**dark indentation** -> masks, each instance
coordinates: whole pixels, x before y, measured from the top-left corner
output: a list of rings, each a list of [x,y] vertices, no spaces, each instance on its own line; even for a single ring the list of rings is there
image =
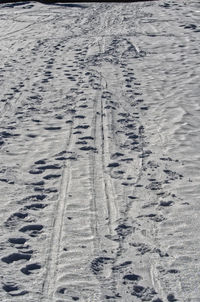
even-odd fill
[[[106,167],[111,167],[111,168],[115,167],[119,167],[121,165],[118,163],[114,162],[107,165],[109,166]]]
[[[124,174],[125,172],[121,170],[117,170],[119,171],[115,171],[115,173],[120,174]]]
[[[85,136],[78,139],[82,140],[93,140],[95,139],[91,136]]]
[[[162,302],[164,301],[159,298],[155,298],[157,299],[153,299],[152,302]]]
[[[164,216],[160,215],[156,215],[155,217],[151,216],[153,217],[150,217],[150,219],[156,222],[161,222],[166,219]]]
[[[9,294],[14,297],[15,295],[15,297],[18,296],[22,296],[28,294],[29,292],[25,290],[22,291],[18,293],[14,293],[10,292]]]
[[[76,131],[72,134],[82,134],[82,132],[80,131]]]
[[[36,231],[34,230],[39,231],[43,229],[43,226],[38,224],[34,225],[27,225],[19,229],[19,231],[23,232],[32,231]]]
[[[42,170],[36,169],[35,170],[31,170],[30,169],[29,174],[41,174],[44,172]]]
[[[13,134],[5,131],[1,131],[3,132],[0,132],[0,136],[4,138],[7,138],[15,136],[19,136],[21,134]]]
[[[59,158],[55,158],[55,160],[63,161],[67,159],[66,157],[57,157]]]
[[[17,212],[13,214],[7,219],[6,223],[5,221],[5,226],[10,227],[10,226],[14,226],[19,218],[20,219],[22,220],[28,216],[28,214],[27,213]]]
[[[43,178],[47,180],[59,178],[61,175],[59,174],[50,174],[43,177]]]
[[[79,297],[72,297],[72,300],[77,301],[79,300]]]
[[[177,301],[177,300],[174,295],[175,294],[170,293],[172,294],[170,294],[167,296],[167,300],[170,302],[174,302]]]
[[[34,162],[36,163],[34,164],[46,164],[46,161],[44,160],[39,160]]]
[[[59,191],[55,188],[47,188],[45,191],[45,193],[49,194],[50,193],[55,193]]]
[[[21,272],[27,275],[30,275],[31,273],[31,271],[36,270],[41,268],[41,265],[37,263],[33,263],[35,264],[30,264],[25,266],[25,267],[21,269]]]
[[[128,196],[129,199],[137,199],[137,197],[133,196]]]
[[[127,137],[130,139],[137,139],[138,137],[138,135],[134,134],[132,134]]]
[[[133,158],[123,158],[125,159],[122,159],[120,160],[126,162],[133,161]]]
[[[132,227],[124,224],[120,224],[115,230],[119,236],[125,237],[126,236],[132,232]]]
[[[52,170],[50,169],[54,170],[62,168],[58,165],[54,164],[55,165],[45,165],[37,168],[40,170]]]
[[[46,183],[43,181],[38,181],[40,182],[31,183],[31,185],[38,186],[42,186]]]
[[[78,126],[74,128],[76,129],[87,129],[91,126],[87,125],[78,125]]]
[[[155,295],[157,294],[153,288],[148,288],[150,287],[145,288],[142,286],[138,285],[134,285],[133,290],[132,295],[138,297],[138,298],[142,298],[142,301],[150,301],[154,296]]]
[[[133,124],[129,124],[125,126],[127,127],[125,128],[134,129],[135,127],[135,125]]]
[[[55,130],[59,130],[62,128],[58,126],[59,127],[53,126],[55,127],[51,126],[53,127],[44,127],[45,130],[53,131]]]
[[[173,201],[161,201],[160,203],[160,207],[161,206],[167,207],[172,205],[173,203]]]
[[[79,141],[77,142],[76,143],[76,144],[85,145],[87,145],[87,142],[85,141]]]
[[[27,254],[13,253],[6,257],[3,257],[1,260],[6,263],[8,264],[12,263],[16,261],[23,260],[30,260],[31,256],[32,255]]]
[[[89,146],[83,146],[85,147],[81,147],[80,150],[89,151],[96,151],[96,148]]]
[[[13,244],[24,244],[27,240],[24,238],[9,238],[9,240],[8,241]]]
[[[133,288],[134,292],[131,294],[138,297],[141,297],[141,295],[136,295],[139,294],[140,294],[145,291],[145,288],[143,286],[135,285]]]
[[[14,283],[10,282],[5,284],[3,284],[3,290],[9,293],[10,292],[18,290],[20,288]]]
[[[85,116],[83,115],[78,115],[76,116],[75,117],[75,118],[80,119],[85,119]]]
[[[125,280],[134,281],[138,281],[142,279],[142,277],[138,275],[134,274],[128,274],[124,276],[123,279]]]
[[[40,200],[44,200],[45,199],[47,195],[43,194],[38,194],[36,195],[32,195],[26,198],[26,200],[34,200],[35,201]]]
[[[175,269],[171,269],[167,271],[168,273],[175,274],[179,273],[179,270]]]
[[[187,24],[189,25],[185,25],[184,28],[187,29],[196,29],[198,27],[194,24]]]
[[[160,160],[167,161],[171,161],[173,160],[169,157],[165,158],[167,157],[161,157]]]
[[[66,288],[60,288],[58,291],[58,293],[63,294],[65,293]]]
[[[123,268],[128,267],[132,264],[132,261],[126,261],[116,266],[114,266],[113,265],[112,270],[119,270]]]
[[[114,159],[119,157],[124,156],[124,154],[119,152],[117,152],[113,154],[112,157]]]
[[[24,209],[29,209],[36,210],[45,208],[47,205],[48,204],[34,203],[36,204],[32,204],[24,207]]]
[[[28,134],[27,137],[34,138],[38,136],[33,134]]]
[[[112,261],[112,258],[108,257],[100,257],[96,258],[92,261],[91,266],[91,268],[94,274],[98,274],[103,268],[103,265],[108,263],[108,262]]]

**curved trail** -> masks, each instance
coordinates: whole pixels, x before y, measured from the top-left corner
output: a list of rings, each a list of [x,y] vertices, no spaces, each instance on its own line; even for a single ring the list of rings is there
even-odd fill
[[[147,1],[139,3],[84,3],[80,5],[45,5],[38,3],[5,4],[0,7],[2,31],[0,53],[1,57],[0,76],[1,91],[0,108],[0,191],[1,281],[0,300],[7,302],[37,301],[46,302],[121,302],[174,302],[198,302],[200,297],[199,278],[199,154],[199,125],[198,78],[199,66],[197,59],[199,36],[199,22],[196,1],[191,1],[190,6],[183,2],[164,3]]]

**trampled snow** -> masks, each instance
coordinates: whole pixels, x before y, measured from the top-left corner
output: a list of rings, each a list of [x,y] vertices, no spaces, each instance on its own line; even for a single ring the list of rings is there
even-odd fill
[[[106,302],[138,302],[142,301],[161,302],[200,302],[200,296],[200,213],[200,152],[199,50],[200,34],[198,1],[171,0],[133,3],[79,3],[47,5],[34,2],[0,5],[0,193],[0,269],[1,273],[0,300],[4,302]]]

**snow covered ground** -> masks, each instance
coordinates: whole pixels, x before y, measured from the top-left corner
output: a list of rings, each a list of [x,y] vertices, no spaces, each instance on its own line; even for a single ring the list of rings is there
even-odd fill
[[[160,302],[200,302],[200,117],[199,80],[200,6],[197,0],[172,0],[166,1],[131,3],[87,3],[47,5],[36,3],[0,4],[0,217],[0,301],[7,302],[106,302],[139,302],[143,301]]]

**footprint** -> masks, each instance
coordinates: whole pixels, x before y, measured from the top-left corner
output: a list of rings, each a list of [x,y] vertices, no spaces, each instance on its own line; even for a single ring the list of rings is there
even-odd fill
[[[124,275],[123,278],[124,280],[133,281],[139,281],[143,278],[141,276],[134,274],[126,274],[128,275]]]
[[[167,207],[172,205],[173,203],[173,201],[161,201],[160,204],[160,206]]]
[[[26,243],[24,242],[28,241],[24,238],[20,237],[21,238],[9,238],[8,241],[13,244],[22,244],[22,245]]]
[[[79,125],[74,128],[76,129],[87,129],[91,126],[87,125]]]
[[[82,140],[93,140],[95,139],[91,136],[85,136],[78,139]]]
[[[21,269],[21,272],[27,275],[29,275],[33,272],[31,271],[37,270],[41,268],[41,265],[37,263],[35,263],[27,265]]]
[[[94,274],[98,274],[103,270],[103,266],[108,263],[110,263],[113,259],[109,257],[98,257],[94,259],[91,264],[91,268]]]
[[[45,180],[55,179],[61,177],[61,175],[59,174],[50,174],[43,177]]]
[[[121,166],[119,165],[121,164],[115,162],[108,164],[107,168],[108,167],[111,168],[117,167]]]
[[[3,283],[3,287],[2,287],[4,291],[8,293],[9,295],[14,297],[15,296],[22,296],[29,293],[28,292],[28,291],[25,290],[19,291],[19,288],[17,284],[13,282],[6,282],[8,283]]]
[[[83,115],[78,115],[76,116],[75,117],[75,118],[80,119],[85,119],[85,116]]]
[[[40,167],[38,167],[38,169],[43,171],[48,170],[54,170],[61,169],[61,167],[59,165],[55,164],[51,165],[44,165]]]
[[[170,294],[167,296],[167,300],[170,302],[172,302],[179,301],[175,298],[174,294],[170,293],[172,294]]]
[[[23,208],[26,209],[36,210],[45,208],[47,205],[48,204],[37,203],[33,203],[35,204],[28,205]]]
[[[53,131],[62,129],[62,127],[57,126],[59,127],[53,126],[55,127],[51,126],[53,127],[44,127],[45,130]]]
[[[116,158],[124,156],[124,154],[119,152],[115,152],[117,153],[112,154],[111,158],[113,159],[117,159]]]
[[[38,165],[42,164],[46,164],[46,161],[44,160],[39,160],[37,161],[36,161],[33,163],[37,165],[40,164]]]
[[[132,234],[133,229],[132,227],[125,224],[121,224],[114,230],[117,232],[118,236],[124,237],[130,234],[131,232]]]
[[[31,258],[31,255],[29,254],[13,253],[8,256],[6,257],[3,257],[1,260],[6,263],[9,264],[13,263],[14,262],[22,260],[27,260],[28,262]]]
[[[3,290],[9,293],[13,291],[17,291],[19,288],[17,284],[13,282],[7,282],[9,283],[4,283],[3,286]]]
[[[146,288],[142,286],[138,285],[134,285],[133,288],[133,292],[130,294],[137,297],[138,298],[142,298],[142,301],[149,301],[157,294],[154,289],[148,287]]]
[[[113,271],[123,269],[129,267],[132,263],[132,261],[126,261],[118,265],[112,267],[112,269]]]
[[[19,221],[25,219],[28,215],[28,213],[17,212],[13,214],[7,219],[8,220],[4,223],[6,227],[12,227],[16,226]]]
[[[85,147],[81,147],[80,150],[87,151],[92,151],[96,152],[97,151],[95,147],[89,146],[83,146]]]
[[[34,224],[36,225],[27,225],[19,229],[20,232],[27,233],[30,235],[28,236],[35,237],[39,234],[40,234],[42,229],[43,229],[43,226],[39,224]]]

